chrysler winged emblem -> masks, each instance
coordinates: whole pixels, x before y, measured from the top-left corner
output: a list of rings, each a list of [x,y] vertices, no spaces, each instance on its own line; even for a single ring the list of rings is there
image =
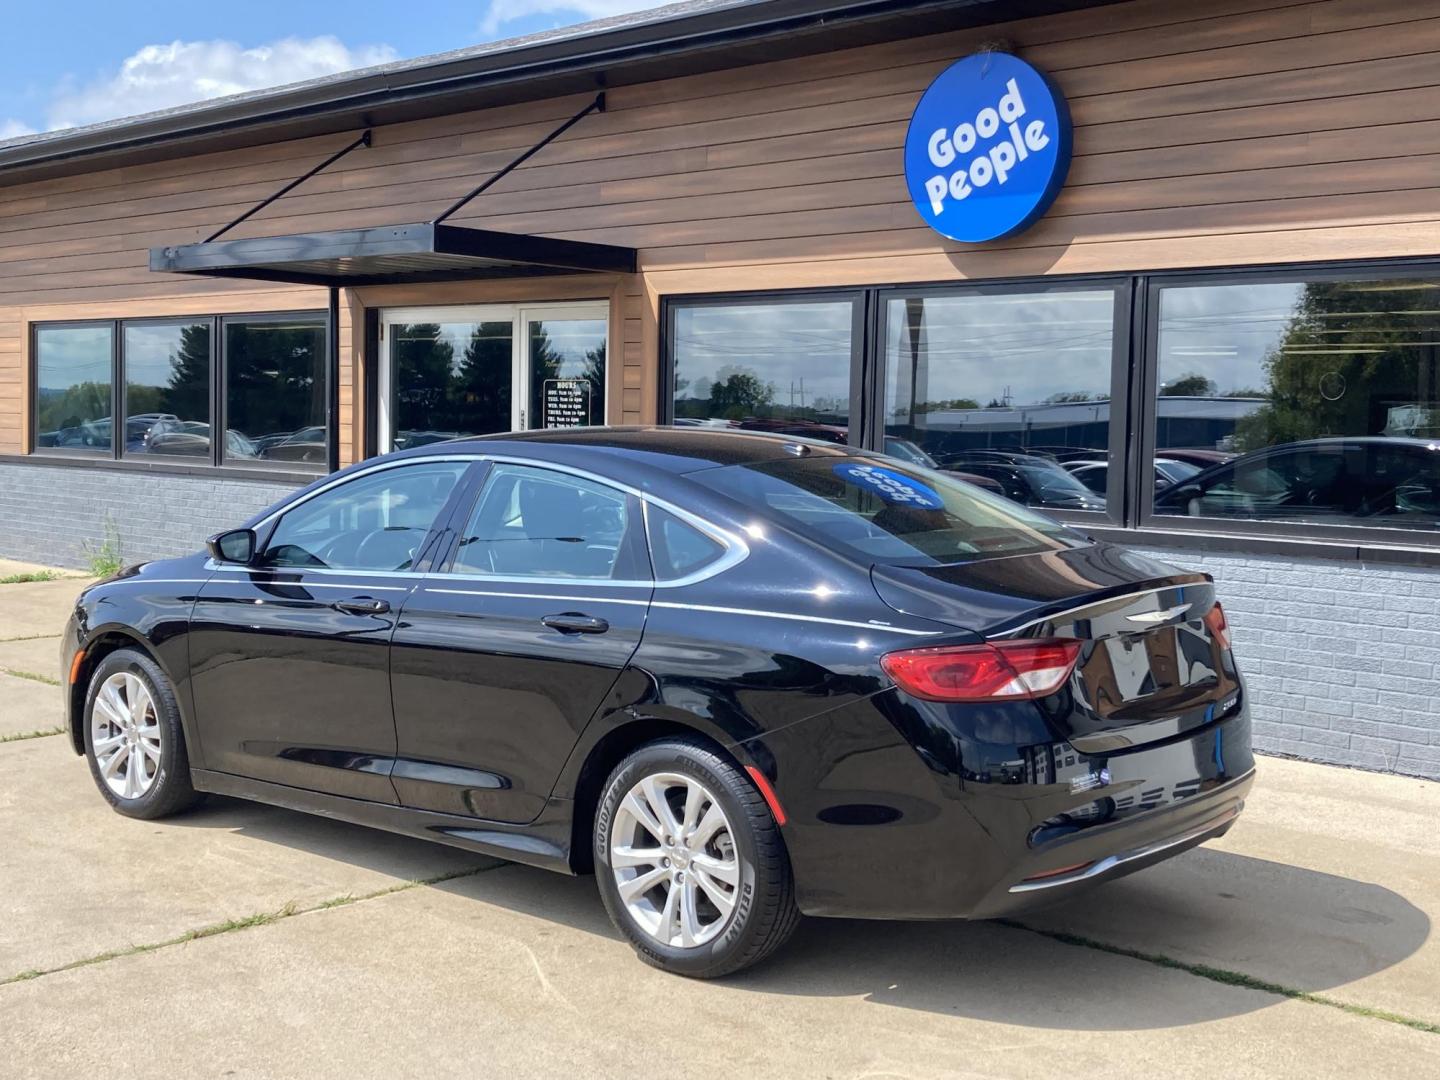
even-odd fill
[[[1140,613],[1127,616],[1127,621],[1145,625],[1155,625],[1171,621],[1177,616],[1189,610],[1192,605],[1188,602],[1164,610]]]

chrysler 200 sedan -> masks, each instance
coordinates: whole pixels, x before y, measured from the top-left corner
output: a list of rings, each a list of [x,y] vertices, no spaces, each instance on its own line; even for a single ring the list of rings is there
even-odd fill
[[[208,791],[334,816],[570,874],[593,872],[613,923],[651,965],[704,978],[740,970],[777,949],[804,915],[876,918],[986,918],[1066,897],[1227,832],[1253,779],[1247,704],[1211,580],[1099,542],[937,470],[823,442],[691,428],[552,431],[433,444],[368,461],[316,482],[190,557],[139,565],[84,592],[64,636],[69,733],[103,795],[120,814],[149,819],[183,810]]]

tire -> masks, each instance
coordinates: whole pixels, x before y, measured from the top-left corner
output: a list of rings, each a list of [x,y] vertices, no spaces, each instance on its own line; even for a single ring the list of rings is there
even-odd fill
[[[193,787],[179,711],[171,683],[162,670],[143,652],[126,648],[108,654],[96,668],[87,691],[83,715],[85,750],[91,773],[101,793],[118,813],[138,819],[157,819],[186,810],[204,798]]]
[[[671,973],[696,978],[716,978],[737,972],[765,959],[788,939],[800,921],[790,863],[780,830],[759,791],[734,763],[700,739],[674,738],[644,744],[620,763],[608,779],[595,819],[593,846],[598,889],[612,921],[646,963]],[[653,805],[663,799],[679,831],[673,836]],[[715,829],[715,807],[724,819],[723,828]],[[697,805],[691,810],[689,800],[698,788]],[[647,890],[640,879],[655,882]]]

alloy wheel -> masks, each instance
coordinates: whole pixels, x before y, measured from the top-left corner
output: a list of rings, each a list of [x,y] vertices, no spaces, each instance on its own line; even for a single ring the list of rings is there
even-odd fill
[[[609,860],[620,899],[634,922],[657,942],[670,947],[691,948],[709,943],[727,927],[735,909],[741,872],[731,825],[715,794],[695,779],[676,773],[657,773],[642,778],[631,788],[617,808],[609,842]]]
[[[146,794],[154,784],[159,774],[161,757],[162,733],[156,706],[149,690],[140,678],[131,672],[117,672],[104,681],[94,699],[91,722],[92,745],[101,778],[114,794],[125,799],[136,799]]]

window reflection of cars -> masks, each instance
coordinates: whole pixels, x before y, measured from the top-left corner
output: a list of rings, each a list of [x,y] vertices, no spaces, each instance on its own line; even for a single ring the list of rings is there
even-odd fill
[[[208,457],[210,453],[211,425],[195,421],[183,421],[175,429],[151,435],[148,448],[151,453],[173,456],[187,456]],[[226,432],[226,458],[232,460],[240,458],[256,458],[258,453],[253,442],[241,433],[232,429]]]
[[[1059,509],[1104,510],[1106,505],[1104,497],[1091,491],[1051,459],[1034,455],[1000,451],[976,451],[946,459],[942,467],[948,471],[968,472],[998,482],[1008,498],[1026,505]]]
[[[917,444],[909,440],[893,436],[886,436],[884,442],[884,452],[888,455],[913,464],[921,465],[931,468],[938,467],[937,462]]]
[[[1104,495],[1107,489],[1109,465],[1107,461],[1085,460],[1065,461],[1064,466],[1070,474],[1092,491]],[[1153,482],[1157,493],[1176,483],[1181,482],[1199,474],[1200,468],[1187,462],[1174,461],[1157,458],[1154,463]]]
[[[264,459],[311,463],[324,463],[326,459],[325,428],[321,426],[310,426],[288,434],[278,436],[268,435],[255,440],[258,447],[258,456]]]
[[[1155,500],[1155,513],[1204,517],[1289,518],[1324,518],[1341,517],[1398,519],[1394,524],[1434,526],[1440,509],[1440,441],[1381,437],[1312,439],[1260,449],[1205,471],[1168,489]],[[1419,521],[1402,520],[1413,515]]]

